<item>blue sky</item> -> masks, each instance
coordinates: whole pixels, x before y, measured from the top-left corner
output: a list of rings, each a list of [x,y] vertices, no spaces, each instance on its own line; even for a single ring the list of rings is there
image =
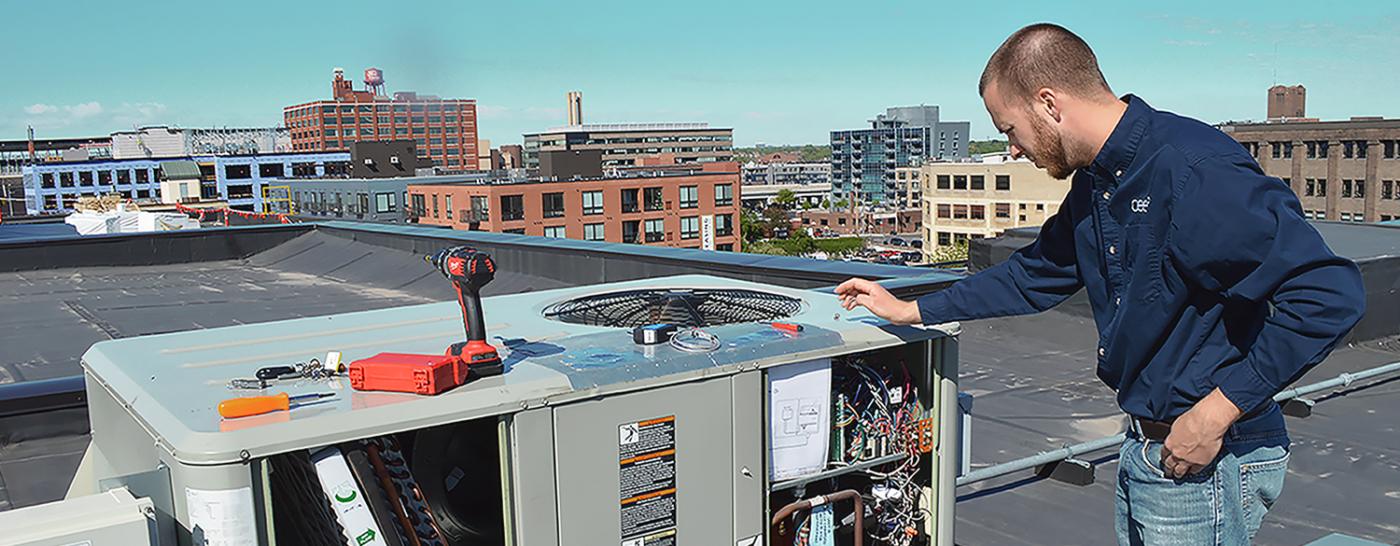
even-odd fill
[[[1308,86],[1308,115],[1331,120],[1356,115],[1400,116],[1400,1],[1317,2],[958,2],[725,2],[325,2],[241,0],[236,2],[13,2],[6,6],[0,67],[7,76],[0,98],[0,139],[19,139],[31,123],[42,137],[101,135],[143,124],[195,126],[262,126],[278,124],[282,106],[329,96],[331,68],[341,66],[356,79],[368,65],[384,69],[388,88],[478,100],[481,136],[497,144],[519,142],[521,133],[563,124],[566,91],[582,90],[587,122],[702,121],[735,128],[736,144],[825,143],[829,130],[858,127],[888,105],[939,104],[945,119],[970,120],[974,139],[995,135],[975,88],[986,58],[1009,33],[1030,22],[1055,21],[1079,33],[1094,47],[1114,91],[1136,93],[1155,106],[1212,122],[1264,117],[1266,88],[1275,82]]]

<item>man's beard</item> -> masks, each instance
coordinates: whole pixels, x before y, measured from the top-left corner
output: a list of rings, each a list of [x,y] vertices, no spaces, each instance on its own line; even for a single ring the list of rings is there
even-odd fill
[[[1033,115],[1030,119],[1032,128],[1034,151],[1032,155],[1033,161],[1055,179],[1063,180],[1069,178],[1074,172],[1076,168],[1070,166],[1060,135],[1041,118]]]

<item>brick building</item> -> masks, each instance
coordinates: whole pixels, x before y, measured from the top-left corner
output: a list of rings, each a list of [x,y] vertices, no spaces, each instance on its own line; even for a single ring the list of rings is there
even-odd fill
[[[408,185],[409,209],[419,224],[474,230],[587,240],[738,251],[741,247],[739,228],[740,179],[738,165],[732,162],[695,164],[686,169],[631,170],[604,177],[555,182],[533,179],[528,181],[495,179],[488,182],[435,185]]]
[[[290,130],[293,151],[347,150],[352,142],[412,139],[416,142],[419,156],[449,170],[476,170],[482,168],[478,162],[478,132],[475,99],[448,99],[411,92],[395,92],[392,97],[382,94],[382,74],[375,69],[366,70],[366,84],[371,90],[355,91],[340,69],[336,69],[332,85],[332,99],[315,101],[284,107],[284,124]]]
[[[800,212],[793,221],[794,225],[808,229],[813,235],[828,234],[844,235],[863,234],[904,234],[921,232],[922,222],[919,211],[915,209],[894,210],[862,210],[840,209],[838,210],[809,210]]]
[[[1400,219],[1400,119],[1384,119],[1377,117],[1354,117],[1346,121],[1290,121],[1274,123],[1226,123],[1219,128],[1241,143],[1253,156],[1268,175],[1280,178],[1300,197],[1305,214],[1309,219],[1351,222],[1378,222]]]

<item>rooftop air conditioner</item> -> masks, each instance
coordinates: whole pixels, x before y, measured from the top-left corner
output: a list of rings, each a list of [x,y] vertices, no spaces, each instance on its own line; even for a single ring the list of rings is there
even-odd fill
[[[863,311],[846,312],[833,294],[715,277],[688,275],[484,298],[485,323],[507,370],[432,396],[353,390],[342,376],[280,380],[253,394],[335,393],[307,406],[237,419],[220,419],[219,401],[242,395],[228,383],[266,368],[340,353],[346,363],[382,352],[436,354],[463,337],[461,312],[456,301],[98,342],[83,357],[93,438],[69,497],[125,487],[153,504],[161,543],[290,544],[412,544],[550,546],[692,546],[784,544],[832,525],[849,534],[853,503],[838,493],[827,512],[802,510],[773,524],[769,519],[798,501],[852,489],[865,497],[866,544],[951,544],[956,443],[937,440],[956,437],[956,344],[948,329],[893,326]],[[652,344],[638,344],[635,328],[661,336]]]

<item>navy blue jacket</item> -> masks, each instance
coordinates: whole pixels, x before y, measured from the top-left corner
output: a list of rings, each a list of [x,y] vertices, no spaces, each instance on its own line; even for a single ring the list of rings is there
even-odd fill
[[[1197,121],[1154,109],[1129,94],[1127,110],[1091,166],[1077,170],[1061,209],[1043,225],[1037,240],[999,264],[918,301],[922,321],[927,324],[1039,312],[1050,309],[1081,289],[1086,290],[1099,332],[1097,375],[1117,392],[1118,403],[1128,415],[1169,422],[1216,388],[1245,413],[1230,437],[1283,431],[1283,419],[1271,397],[1321,361],[1357,322],[1364,310],[1364,290],[1357,265],[1332,253],[1317,231],[1305,220],[1297,197],[1280,179],[1268,177],[1242,146],[1220,131]]]

